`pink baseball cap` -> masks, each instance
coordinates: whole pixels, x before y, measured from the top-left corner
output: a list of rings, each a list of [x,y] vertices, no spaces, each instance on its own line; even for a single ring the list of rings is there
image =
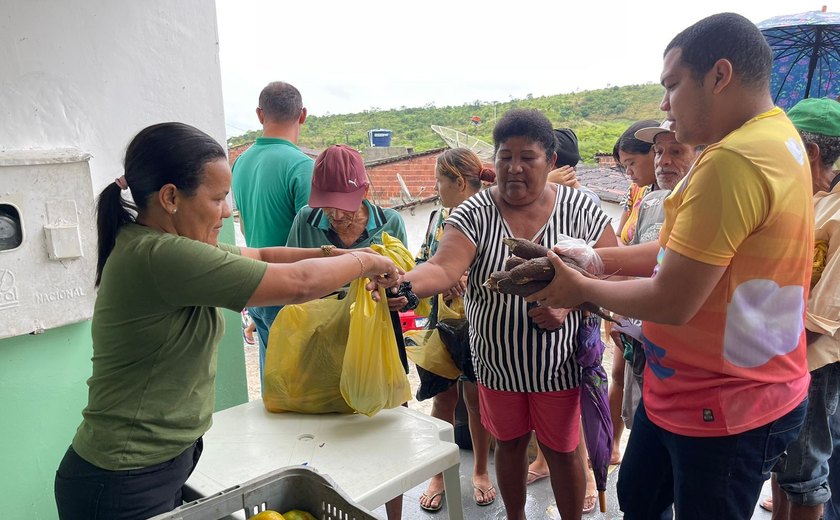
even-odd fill
[[[309,204],[313,208],[336,208],[344,211],[353,212],[359,209],[369,184],[362,156],[354,149],[345,145],[333,145],[321,152],[315,160]]]

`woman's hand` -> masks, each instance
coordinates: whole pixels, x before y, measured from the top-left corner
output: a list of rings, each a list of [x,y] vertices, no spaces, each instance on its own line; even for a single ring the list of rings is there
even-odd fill
[[[388,306],[390,311],[398,311],[403,308],[408,304],[408,299],[403,296],[390,296],[387,290],[386,293]]]
[[[555,276],[547,287],[525,298],[529,302],[538,302],[542,306],[556,308],[573,308],[584,302],[581,285],[585,280],[583,275],[566,265],[553,251],[549,251],[547,255],[555,270]]]
[[[455,297],[462,296],[464,295],[466,289],[468,278],[468,274],[464,273],[456,284],[452,287],[442,293],[441,293],[444,300],[450,300]]]
[[[362,271],[362,276],[369,278],[377,287],[391,287],[399,284],[404,271],[395,265],[393,261],[389,258],[372,251],[369,253],[362,250],[351,251],[355,255],[361,260]]]
[[[563,166],[549,172],[547,181],[563,185],[572,188],[579,189],[581,185],[577,178],[575,169],[571,166]]]
[[[537,306],[528,311],[528,315],[535,325],[543,329],[550,330],[555,330],[561,327],[571,310],[567,308],[553,308],[541,306]]]
[[[371,296],[375,302],[379,302],[379,287],[386,287],[385,292],[385,297],[388,304],[388,311],[398,311],[408,305],[408,299],[404,296],[397,296],[391,293],[387,288],[399,286],[404,280],[403,275],[406,274],[401,272],[394,284],[387,286],[383,285],[376,280],[371,280],[364,288],[371,292]]]

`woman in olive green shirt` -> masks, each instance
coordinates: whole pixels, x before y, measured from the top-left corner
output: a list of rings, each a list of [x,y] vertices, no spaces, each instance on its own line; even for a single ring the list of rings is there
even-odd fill
[[[335,249],[327,259],[321,249],[276,248],[248,249],[217,243],[223,220],[231,215],[227,202],[232,177],[223,148],[204,132],[182,123],[163,123],[143,129],[127,147],[124,175],[101,191],[97,206],[99,252],[96,282],[99,287],[92,324],[93,354],[88,403],[78,430],[56,473],[55,494],[60,519],[143,519],[175,509],[181,503],[181,489],[201,455],[201,437],[210,426],[214,402],[216,349],[224,329],[219,306],[238,312],[245,306],[298,303],[318,298],[362,276],[391,283],[399,272],[391,261],[370,251]],[[124,189],[130,189],[134,205],[121,198]]]

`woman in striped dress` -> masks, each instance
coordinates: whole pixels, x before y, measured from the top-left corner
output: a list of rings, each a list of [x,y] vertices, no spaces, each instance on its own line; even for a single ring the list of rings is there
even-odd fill
[[[524,520],[527,466],[527,445],[533,429],[550,467],[551,481],[559,511],[564,519],[580,519],[584,494],[584,469],[575,451],[579,438],[579,388],[580,370],[574,359],[577,332],[581,319],[581,311],[528,306],[523,298],[493,292],[482,285],[492,272],[502,270],[510,251],[502,242],[505,237],[520,237],[551,247],[563,235],[582,239],[598,247],[616,245],[616,237],[606,214],[581,191],[547,182],[547,176],[553,167],[556,143],[551,122],[536,110],[511,110],[500,119],[493,132],[497,185],[475,195],[457,207],[448,218],[436,255],[404,276],[419,298],[447,291],[469,269],[465,300],[466,316],[470,324],[470,341],[478,383],[482,423],[497,440],[495,455],[497,480],[509,520]]]

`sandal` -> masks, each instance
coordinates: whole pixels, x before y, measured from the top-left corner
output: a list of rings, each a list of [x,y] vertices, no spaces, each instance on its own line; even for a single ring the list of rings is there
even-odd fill
[[[485,490],[476,485],[473,486],[475,492],[473,497],[476,505],[481,506],[488,506],[494,502],[496,497],[495,490],[494,486],[492,485]],[[493,495],[488,498],[487,497],[492,491]],[[480,497],[476,496],[480,492]]]
[[[431,512],[435,512],[440,511],[443,506],[443,498],[445,494],[445,489],[436,493],[429,495],[426,493],[422,493],[420,499],[419,504],[422,509]],[[434,500],[439,497],[440,498],[436,507],[434,505]],[[422,501],[423,497],[427,499],[427,504],[429,505],[424,505]]]
[[[597,502],[597,494],[586,494],[584,498],[583,506],[582,511],[583,514],[587,514],[592,513],[595,509]]]
[[[529,485],[539,480],[549,477],[549,473],[543,473],[545,474],[538,473],[534,471],[528,470],[528,475],[526,481],[526,485]]]

